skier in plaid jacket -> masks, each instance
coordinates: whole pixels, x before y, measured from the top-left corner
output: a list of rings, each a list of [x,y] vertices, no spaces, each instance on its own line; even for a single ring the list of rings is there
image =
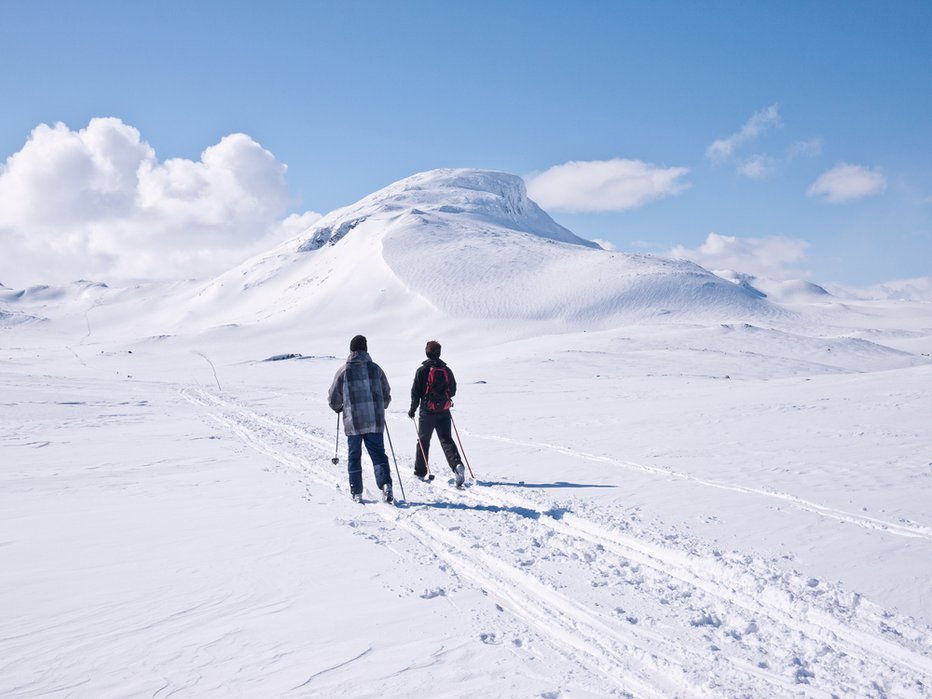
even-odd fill
[[[345,363],[336,373],[328,395],[330,407],[336,412],[343,412],[343,423],[348,443],[348,471],[351,494],[355,500],[360,501],[363,489],[361,461],[362,446],[365,445],[374,467],[376,483],[387,501],[392,502],[392,480],[384,444],[385,411],[391,400],[390,386],[384,372],[369,356],[366,337],[358,335],[350,342],[350,354]]]

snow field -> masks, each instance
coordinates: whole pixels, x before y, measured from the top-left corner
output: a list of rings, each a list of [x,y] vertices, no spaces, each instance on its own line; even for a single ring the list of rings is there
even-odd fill
[[[800,684],[815,684],[815,678],[830,679],[825,691],[867,695],[876,686],[891,687],[898,677],[925,677],[932,667],[924,653],[925,633],[901,618],[902,630],[891,627],[891,617],[872,605],[813,579],[790,575],[761,561],[741,557],[731,560],[720,552],[671,548],[668,537],[662,546],[625,533],[628,523],[618,529],[600,524],[604,511],[581,517],[533,498],[512,495],[506,483],[480,481],[465,492],[443,491],[449,502],[423,503],[413,493],[437,496],[437,488],[408,479],[409,499],[399,516],[390,509],[377,509],[378,514],[411,534],[460,577],[507,602],[505,607],[569,658],[616,684],[619,690],[641,696],[706,693],[705,677],[716,676],[717,690],[729,695],[793,694]],[[206,399],[233,412],[235,428],[255,448],[280,459],[247,425],[251,423],[302,440],[327,454],[329,444],[290,425],[275,426],[275,421],[213,397]],[[422,511],[473,512],[468,521],[456,516],[454,524],[420,519]],[[896,693],[921,695],[921,684],[906,682],[896,687]],[[539,496],[545,489],[532,486],[513,489]],[[618,595],[618,583],[633,589],[633,594]],[[326,483],[326,466],[315,475]],[[663,636],[675,628],[675,641]],[[612,592],[598,600],[600,589]],[[890,629],[878,637],[876,628]],[[343,488],[338,477],[331,485]]]
[[[530,200],[517,177],[480,171],[446,170],[416,175],[323,218],[314,228],[212,280],[116,290],[88,282],[0,294],[0,696],[350,696],[932,697],[932,460],[932,316],[926,303],[840,299],[804,283],[716,276],[690,263],[597,250],[554,222]],[[323,397],[353,335],[362,332],[393,386],[388,422],[407,498],[396,507],[380,503],[365,456],[366,505],[347,497],[345,440],[334,467],[334,417]],[[463,491],[453,489],[435,443],[432,485],[411,478],[415,441],[407,411],[408,389],[427,338],[439,339],[460,383],[453,414],[477,478]]]

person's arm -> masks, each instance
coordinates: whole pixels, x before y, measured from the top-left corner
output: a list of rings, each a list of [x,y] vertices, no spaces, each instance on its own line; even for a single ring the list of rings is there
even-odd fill
[[[380,367],[380,378],[382,387],[382,391],[384,403],[384,408],[387,409],[391,401],[391,391],[389,383],[385,374]]]
[[[420,379],[422,374],[420,366],[416,373],[412,384],[411,395],[411,401],[410,408],[408,413],[409,417],[413,417],[419,405],[423,390]]]
[[[328,394],[328,400],[330,408],[338,413],[342,411],[343,407],[343,388],[345,372],[345,365],[337,371]]]
[[[447,367],[449,378],[449,390],[451,399],[456,394],[457,387],[455,377],[452,371],[448,365]]]

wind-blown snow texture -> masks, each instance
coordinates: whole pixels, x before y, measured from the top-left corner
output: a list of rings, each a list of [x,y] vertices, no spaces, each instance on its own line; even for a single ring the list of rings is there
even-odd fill
[[[815,287],[710,273],[689,263],[600,251],[560,227],[528,200],[519,179],[498,173],[457,170],[418,174],[324,218],[312,230],[210,282],[117,289],[86,283],[0,293],[0,696],[348,696],[729,697],[932,696],[932,434],[932,312],[924,302],[841,300]],[[406,497],[397,508],[380,503],[365,459],[366,505],[349,500],[343,442],[334,467],[335,421],[324,395],[353,335],[362,332],[394,388],[387,423]],[[455,421],[475,478],[460,492],[435,456],[433,485],[413,480],[414,435],[406,398],[425,340],[436,336],[458,378]]]

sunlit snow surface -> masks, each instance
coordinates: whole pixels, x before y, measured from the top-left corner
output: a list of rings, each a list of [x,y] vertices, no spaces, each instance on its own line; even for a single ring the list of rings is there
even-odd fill
[[[113,289],[90,283],[19,291],[0,287],[0,696],[446,696],[450,697],[755,696],[932,696],[932,306],[922,302],[845,300],[799,285],[748,286],[683,262],[608,252],[584,245],[530,204],[514,177],[474,171],[442,171],[413,177],[325,218],[304,235],[209,282]],[[342,437],[335,467],[335,417],[326,404],[325,391],[356,333],[363,333],[394,388],[388,423],[405,497],[396,508],[380,502],[365,458],[366,504],[349,500]],[[406,415],[411,379],[431,338],[439,339],[460,383],[453,416],[475,478],[456,491],[435,443],[432,485],[413,480],[414,427]]]

